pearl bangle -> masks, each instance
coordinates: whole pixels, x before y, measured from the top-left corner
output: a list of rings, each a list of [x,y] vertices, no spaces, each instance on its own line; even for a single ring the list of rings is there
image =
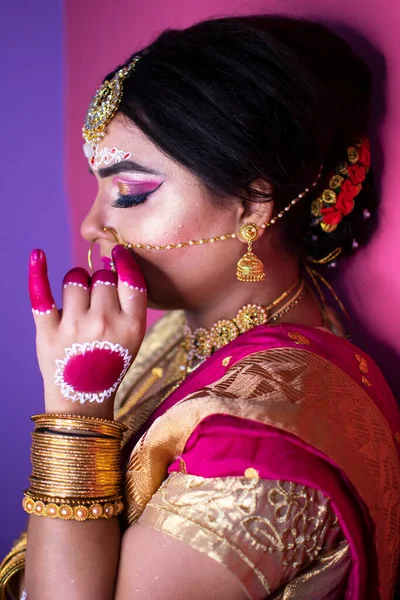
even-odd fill
[[[93,520],[101,518],[109,519],[120,514],[123,510],[124,506],[121,500],[121,496],[104,500],[88,501],[81,501],[75,504],[75,501],[56,499],[35,499],[25,492],[22,504],[25,512],[39,516],[54,518],[59,518],[63,520],[74,520],[78,521]]]

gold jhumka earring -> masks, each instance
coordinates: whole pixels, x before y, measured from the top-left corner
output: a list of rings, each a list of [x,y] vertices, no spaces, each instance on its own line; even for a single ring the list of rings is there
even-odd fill
[[[248,245],[248,249],[244,256],[237,262],[237,271],[236,276],[239,281],[248,282],[257,282],[265,279],[265,274],[262,261],[252,252],[252,244],[258,237],[259,228],[256,224],[249,223],[242,226],[239,232],[239,236],[246,241]]]

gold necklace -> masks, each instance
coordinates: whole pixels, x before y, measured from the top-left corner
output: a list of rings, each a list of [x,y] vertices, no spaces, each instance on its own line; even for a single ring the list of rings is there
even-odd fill
[[[257,305],[248,305],[242,308],[238,314],[245,310],[248,307],[250,307],[250,317],[253,315],[254,307],[260,308],[267,313],[270,308],[275,306],[289,295],[297,285],[299,286],[292,298],[282,307],[275,312],[266,317],[266,323],[276,322],[282,316],[287,313],[302,300],[305,295],[305,281],[296,282],[276,300],[266,307],[262,307]],[[153,414],[163,403],[167,399],[177,390],[185,379],[188,373],[192,372],[200,366],[208,357],[203,357],[195,366],[191,366],[188,360],[188,356],[186,352],[186,364],[182,363],[180,369],[182,373],[173,385],[160,399],[152,409],[151,414]],[[255,323],[251,326],[249,325],[250,321],[246,321],[247,331],[261,323]],[[221,347],[233,340],[228,340]],[[182,350],[182,343],[177,351]],[[234,339],[240,334],[237,333]],[[236,318],[231,320],[235,322]],[[184,340],[183,345],[186,345]]]
[[[304,279],[296,282],[287,290],[271,303],[265,307],[255,304],[249,304],[242,307],[234,318],[230,319],[223,319],[216,322],[210,329],[198,328],[193,332],[187,324],[184,329],[184,337],[183,346],[187,356],[187,368],[190,369],[193,365],[194,361],[202,361],[209,357],[215,351],[229,343],[235,339],[241,334],[257,326],[277,321],[282,316],[299,303],[303,296],[305,291]],[[274,312],[272,310],[290,295],[295,289],[295,292],[291,299],[278,310]]]
[[[265,307],[253,304],[247,305],[241,308],[235,318],[228,320],[220,320],[209,330],[201,328],[193,332],[187,327],[194,337],[200,330],[200,342],[204,339],[204,331],[209,337],[205,347],[212,350],[206,356],[202,355],[205,349],[201,348],[200,353],[189,354],[190,350],[198,342],[191,337],[189,352],[187,348],[189,343],[186,334],[183,341],[177,347],[177,360],[172,360],[176,364],[173,369],[173,373],[167,372],[167,390],[163,395],[161,390],[161,398],[153,405],[144,411],[139,420],[135,419],[134,425],[127,422],[128,431],[124,437],[125,443],[144,423],[164,402],[170,396],[177,390],[188,374],[198,368],[212,353],[217,347],[211,345],[213,340],[209,338],[216,325],[218,347],[224,346],[244,332],[262,324],[275,322],[282,316],[287,313],[302,300],[305,294],[305,284],[303,280],[296,282],[271,303]],[[143,397],[163,375],[164,370],[156,367],[152,369],[151,374],[139,388],[119,410],[116,417],[118,419],[125,416],[133,406],[137,404]],[[269,312],[284,300],[298,287],[288,302],[274,312]],[[181,360],[178,359],[181,353]],[[194,365],[195,360],[199,361]]]

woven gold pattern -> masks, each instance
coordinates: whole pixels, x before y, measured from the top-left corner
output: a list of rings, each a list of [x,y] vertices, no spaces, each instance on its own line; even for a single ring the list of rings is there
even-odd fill
[[[253,354],[231,367],[222,379],[183,400],[154,422],[132,453],[126,476],[127,510],[130,523],[138,518],[153,495],[167,476],[167,469],[175,457],[182,454],[187,440],[195,428],[203,419],[212,414],[223,413],[262,422],[294,434],[317,448],[338,464],[358,491],[370,511],[376,530],[376,542],[383,599],[389,599],[397,569],[399,551],[400,505],[400,470],[392,434],[386,421],[368,395],[366,389],[333,364],[303,348],[288,349],[282,348]],[[314,426],[318,414],[318,427]]]
[[[272,596],[273,600],[312,600],[318,598],[322,598],[325,600],[336,600],[343,598],[347,574],[351,565],[351,556],[349,546],[346,541],[343,541],[333,550],[316,559],[311,567],[300,573],[282,589]]]
[[[242,477],[204,478],[176,473],[169,476],[147,505],[139,521],[187,543],[222,563],[238,577],[252,599],[261,599],[270,594],[295,577],[297,573],[337,546],[341,533],[336,517],[331,508],[329,501],[321,492],[290,482],[249,479]]]
[[[183,311],[173,311],[168,313],[157,322],[153,326],[147,333],[135,360],[125,376],[118,389],[115,402],[115,413],[117,419],[126,422],[125,415],[128,411],[125,410],[130,398],[135,392],[137,387],[141,380],[149,374],[154,367],[162,367],[168,363],[168,356],[170,352],[174,353],[177,345],[183,338],[183,330],[185,323],[185,319]],[[119,408],[124,407],[124,418],[120,418]],[[133,407],[136,402],[131,404]]]

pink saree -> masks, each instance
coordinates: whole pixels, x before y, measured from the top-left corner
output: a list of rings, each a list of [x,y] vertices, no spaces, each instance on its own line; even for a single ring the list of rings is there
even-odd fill
[[[400,417],[396,403],[379,369],[370,357],[348,342],[324,330],[291,324],[260,326],[244,334],[214,354],[184,381],[153,414],[136,436],[137,442],[131,456],[126,475],[126,492],[130,524],[150,511],[151,499],[169,475],[179,473],[206,479],[256,476],[262,480],[285,480],[321,491],[330,501],[350,548],[351,565],[343,594],[346,599],[359,600],[368,598],[391,599],[395,582],[400,544],[400,474],[399,467]],[[250,592],[249,597],[261,597],[259,591]],[[241,569],[239,556],[234,569]],[[283,595],[276,598],[304,597]]]

